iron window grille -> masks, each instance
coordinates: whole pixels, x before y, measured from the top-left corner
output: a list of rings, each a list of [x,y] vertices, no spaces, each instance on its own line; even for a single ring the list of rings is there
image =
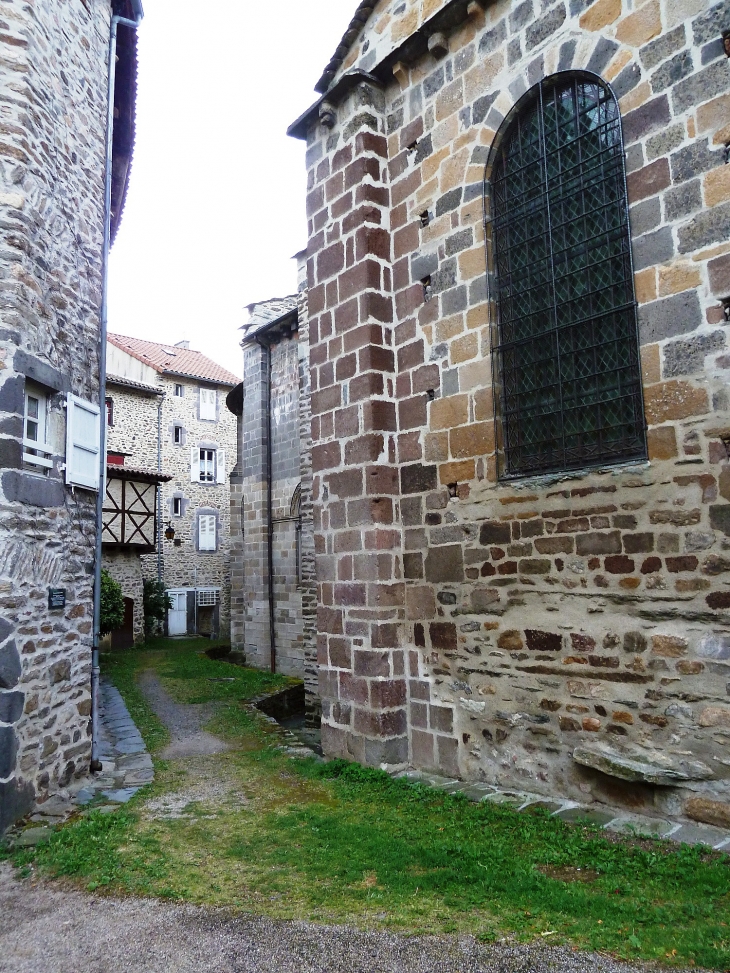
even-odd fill
[[[219,604],[220,600],[220,591],[217,589],[198,589],[197,594],[197,603],[199,607],[210,607]]]
[[[637,323],[621,122],[616,98],[597,76],[560,74],[544,80],[525,95],[505,124],[485,181],[485,207],[492,209],[486,223],[491,288],[496,308],[494,345],[495,400],[501,413],[497,426],[500,478],[548,473],[645,458],[646,448]]]

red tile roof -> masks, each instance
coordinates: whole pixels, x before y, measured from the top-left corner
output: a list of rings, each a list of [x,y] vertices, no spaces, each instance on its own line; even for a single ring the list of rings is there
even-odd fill
[[[199,379],[223,385],[232,386],[238,385],[242,379],[215,363],[200,352],[141,339],[127,337],[110,333],[107,338],[113,345],[162,374],[168,374]]]

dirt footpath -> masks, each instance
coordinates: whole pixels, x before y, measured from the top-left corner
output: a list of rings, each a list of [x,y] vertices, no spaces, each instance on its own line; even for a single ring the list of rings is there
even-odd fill
[[[235,918],[223,912],[142,900],[115,900],[88,895],[49,884],[17,881],[10,866],[0,866],[0,973],[397,973],[569,973],[638,973],[638,969],[589,954],[537,947],[481,946],[468,937],[458,939],[402,937],[380,933],[361,933],[345,927],[326,927],[253,918]]]

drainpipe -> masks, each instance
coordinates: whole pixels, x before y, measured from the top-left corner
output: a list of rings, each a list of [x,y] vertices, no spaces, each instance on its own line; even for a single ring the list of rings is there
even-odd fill
[[[157,571],[158,583],[162,583],[163,579],[163,534],[162,530],[163,520],[162,512],[163,508],[162,501],[162,484],[158,481],[157,488]],[[164,396],[158,399],[158,433],[157,456],[157,468],[158,474],[162,474],[162,412]]]
[[[135,20],[112,15],[108,57],[107,125],[106,142],[104,212],[104,231],[101,268],[102,284],[99,361],[100,379],[99,395],[100,403],[100,416],[104,419],[100,423],[100,476],[96,507],[96,530],[93,620],[92,675],[91,683],[92,701],[92,741],[91,772],[101,771],[102,765],[99,755],[99,683],[100,679],[99,658],[100,627],[103,510],[106,476],[106,422],[104,413],[106,396],[106,364],[108,317],[108,276],[111,228],[112,167],[117,38],[119,24],[137,30],[144,15],[141,0],[131,0]]]
[[[275,600],[274,589],[273,562],[273,533],[274,529],[273,516],[272,453],[272,419],[271,404],[272,382],[272,368],[271,347],[257,338],[255,340],[266,356],[267,379],[266,386],[266,428],[267,436],[266,459],[267,503],[267,527],[268,591],[270,634],[270,666],[272,674],[276,672]]]

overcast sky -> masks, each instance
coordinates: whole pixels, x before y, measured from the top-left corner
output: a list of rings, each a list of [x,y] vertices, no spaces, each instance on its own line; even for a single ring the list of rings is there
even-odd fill
[[[239,329],[247,317],[246,304],[296,291],[296,269],[291,257],[306,245],[304,143],[286,137],[286,127],[317,98],[314,87],[357,7],[356,0],[167,0],[144,0],[145,18],[139,32],[140,63],[136,147],[126,208],[110,264],[110,331],[167,343],[184,340],[240,376],[242,369]]]

